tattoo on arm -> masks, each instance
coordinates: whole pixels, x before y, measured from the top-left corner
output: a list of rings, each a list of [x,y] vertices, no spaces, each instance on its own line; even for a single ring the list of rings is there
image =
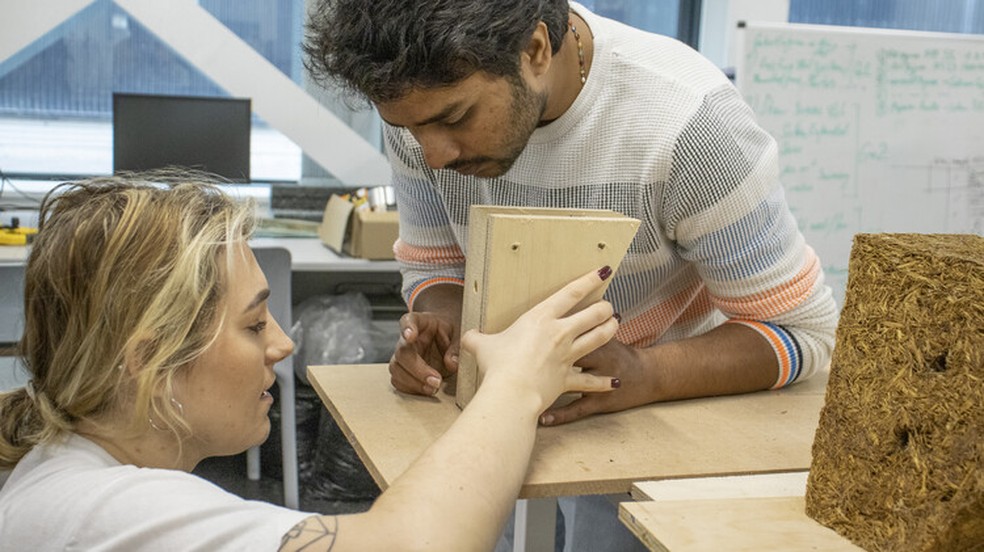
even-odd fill
[[[307,551],[320,550],[331,551],[335,542],[338,528],[337,523],[337,517],[311,516],[292,527],[282,538],[279,551],[292,550]]]

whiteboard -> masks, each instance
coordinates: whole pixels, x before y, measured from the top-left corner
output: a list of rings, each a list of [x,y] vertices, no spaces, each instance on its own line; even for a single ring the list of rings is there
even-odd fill
[[[791,208],[808,243],[818,252],[838,304],[842,306],[852,237],[860,232],[984,233],[984,36],[774,23],[748,23],[739,29],[736,84],[762,125],[778,142],[781,179]]]

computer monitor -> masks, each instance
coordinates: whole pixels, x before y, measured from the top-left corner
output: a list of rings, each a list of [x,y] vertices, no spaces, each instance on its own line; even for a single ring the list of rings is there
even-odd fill
[[[179,166],[208,171],[236,182],[248,182],[250,178],[250,153],[251,103],[249,99],[236,98],[173,96],[121,93],[113,93],[113,110],[114,172],[151,170],[171,166]]]

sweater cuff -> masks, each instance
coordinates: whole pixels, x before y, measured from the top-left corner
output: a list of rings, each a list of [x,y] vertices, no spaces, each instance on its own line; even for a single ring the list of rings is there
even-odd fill
[[[414,302],[421,292],[434,285],[445,284],[452,284],[464,286],[464,280],[460,278],[448,277],[436,277],[422,280],[407,291],[405,299],[409,310],[412,311]]]
[[[731,319],[727,323],[738,323],[754,329],[768,341],[775,351],[780,369],[778,377],[772,389],[782,388],[796,381],[800,374],[803,363],[803,357],[801,349],[794,336],[780,326],[767,322],[749,320]]]

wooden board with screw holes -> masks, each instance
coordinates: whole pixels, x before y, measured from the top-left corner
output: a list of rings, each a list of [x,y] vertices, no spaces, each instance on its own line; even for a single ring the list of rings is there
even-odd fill
[[[605,210],[504,207],[475,205],[471,207],[461,332],[476,328],[485,333],[494,333],[504,330],[523,313],[574,279],[593,269],[610,266],[613,272],[617,270],[640,224],[639,220]],[[480,376],[474,357],[462,349],[457,377],[456,404],[462,408],[471,400],[480,383]],[[575,311],[600,299],[610,283],[610,278],[602,287],[575,307]]]

